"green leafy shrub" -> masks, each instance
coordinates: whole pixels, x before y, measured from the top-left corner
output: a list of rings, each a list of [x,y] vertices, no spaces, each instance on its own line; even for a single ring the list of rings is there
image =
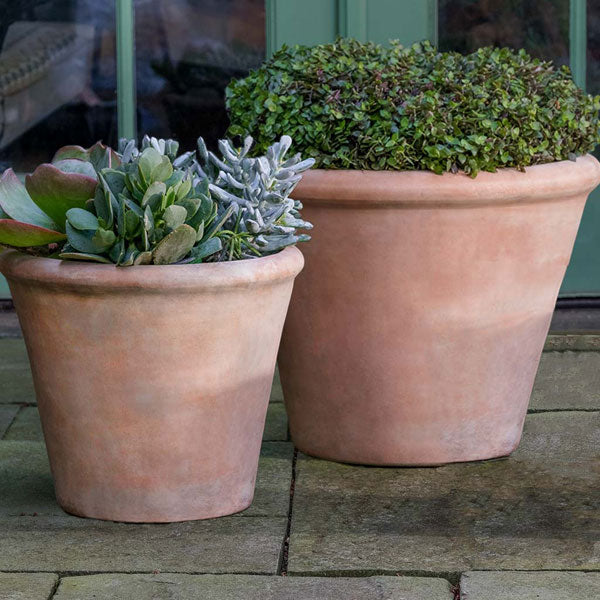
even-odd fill
[[[245,79],[232,82],[227,91],[227,103],[231,120],[230,135],[252,135],[257,141],[256,151],[264,152],[270,140],[285,132],[294,138],[296,151],[316,159],[318,167],[327,169],[430,170],[438,173],[462,170],[474,176],[479,170],[494,171],[500,167],[523,168],[530,165],[574,158],[591,151],[600,139],[598,114],[600,98],[587,95],[572,82],[568,68],[531,58],[526,52],[502,48],[483,48],[467,55],[439,52],[427,42],[406,49],[394,41],[389,47],[340,38],[335,43],[310,47],[283,48]]]

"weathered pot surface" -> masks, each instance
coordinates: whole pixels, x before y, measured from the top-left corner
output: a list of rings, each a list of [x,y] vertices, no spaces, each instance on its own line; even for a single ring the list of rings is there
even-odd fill
[[[471,178],[463,174],[437,175],[427,172],[308,171],[294,195],[304,203],[303,216],[314,224],[311,243],[302,248],[307,264],[296,284],[284,330],[279,362],[292,438],[300,450],[319,457],[354,463],[385,465],[431,465],[506,456],[518,446],[531,390],[559,288],[568,264],[586,198],[600,180],[600,164],[590,155],[578,159],[530,167],[524,173],[508,169]]]
[[[277,350],[294,279],[303,266],[302,254],[293,247],[268,257],[225,263],[115,268],[111,266],[37,258],[10,251],[0,255],[0,269],[8,279],[27,346],[58,502],[69,513],[93,518],[137,522],[168,522],[215,517],[242,511],[252,502],[261,441]]]

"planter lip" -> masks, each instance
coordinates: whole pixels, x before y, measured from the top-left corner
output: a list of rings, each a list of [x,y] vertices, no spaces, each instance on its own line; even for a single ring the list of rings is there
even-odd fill
[[[84,293],[130,292],[151,293],[190,293],[202,291],[216,291],[237,288],[247,288],[259,285],[263,286],[294,278],[303,268],[304,258],[300,250],[293,246],[272,255],[228,262],[173,265],[147,265],[120,267],[114,265],[38,257],[28,255],[12,249],[0,253],[0,272],[8,279],[58,289]]]
[[[320,205],[361,208],[394,207],[401,208],[476,207],[494,205],[524,204],[562,201],[571,197],[590,193],[600,182],[600,163],[593,155],[580,156],[574,161],[559,161],[527,167],[525,173],[512,168],[500,169],[494,173],[481,171],[474,179],[463,173],[438,175],[430,171],[386,171],[313,169],[306,172],[296,188],[295,197],[310,205]]]

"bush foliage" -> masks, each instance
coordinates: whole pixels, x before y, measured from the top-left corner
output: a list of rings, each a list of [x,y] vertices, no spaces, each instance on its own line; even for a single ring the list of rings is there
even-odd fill
[[[246,78],[231,83],[226,93],[231,122],[230,135],[253,135],[257,151],[264,152],[273,139],[285,133],[294,139],[295,149],[305,157],[315,157],[318,167],[327,169],[430,170],[438,173],[462,170],[474,176],[479,170],[494,171],[500,167],[523,168],[530,165],[574,158],[591,151],[599,140],[599,121],[600,97],[587,95],[572,82],[569,69],[532,58],[524,51],[486,47],[467,55],[439,52],[427,42],[405,48],[393,41],[389,47],[339,38],[335,43],[310,47],[284,47]]]

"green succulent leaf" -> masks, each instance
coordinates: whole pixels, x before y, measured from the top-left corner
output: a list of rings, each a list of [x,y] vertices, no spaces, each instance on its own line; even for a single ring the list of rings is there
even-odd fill
[[[201,205],[201,198],[189,197],[190,198],[177,199],[176,204],[185,208],[187,213],[187,219],[191,219],[197,212]]]
[[[192,249],[196,241],[196,231],[188,225],[185,224],[180,226],[166,236],[158,243],[153,252],[153,260],[154,264],[163,265],[171,264],[182,260]]]
[[[104,185],[99,185],[96,189],[93,201],[94,208],[99,220],[102,222],[103,226],[108,228],[112,227],[114,216],[111,199],[112,194],[108,191],[106,189]],[[101,182],[102,184],[102,177]]]
[[[171,162],[167,156],[163,156],[160,163],[155,167],[153,169],[150,176],[151,181],[159,181],[163,182],[167,180],[172,176],[173,172],[173,167]]]
[[[100,255],[87,253],[77,252],[62,252],[58,255],[60,259],[73,260],[78,260],[90,262],[94,262],[106,264],[113,264],[109,259],[105,257]]]
[[[56,232],[58,228],[57,224],[33,202],[26,189],[15,174],[12,169],[7,169],[3,174],[0,180],[0,206],[5,214],[16,221]]]
[[[66,224],[66,231],[68,242],[75,250],[88,254],[93,254],[97,253],[97,248],[93,241],[94,231],[82,231],[75,228],[67,221]]]
[[[191,254],[193,258],[192,263],[197,263],[202,262],[204,258],[208,257],[221,251],[223,246],[221,241],[218,237],[214,237],[194,247]]]
[[[87,210],[79,208],[72,208],[67,211],[66,216],[68,222],[76,229],[84,231],[88,230],[95,231],[99,226],[98,218],[93,214]]]
[[[187,211],[185,207],[173,204],[166,208],[163,214],[163,218],[167,227],[172,230],[176,229],[180,226],[183,225],[188,217]]]
[[[142,199],[141,204],[142,207],[150,206],[150,207],[154,208],[159,205],[166,191],[166,187],[164,182],[157,182],[150,184],[145,193]]]
[[[100,227],[94,232],[92,239],[92,243],[97,252],[103,253],[107,251],[115,244],[116,240],[116,236],[112,230],[107,230]]]
[[[144,251],[140,253],[135,257],[134,261],[134,265],[146,265],[151,264],[152,260],[152,252],[150,251]]]

